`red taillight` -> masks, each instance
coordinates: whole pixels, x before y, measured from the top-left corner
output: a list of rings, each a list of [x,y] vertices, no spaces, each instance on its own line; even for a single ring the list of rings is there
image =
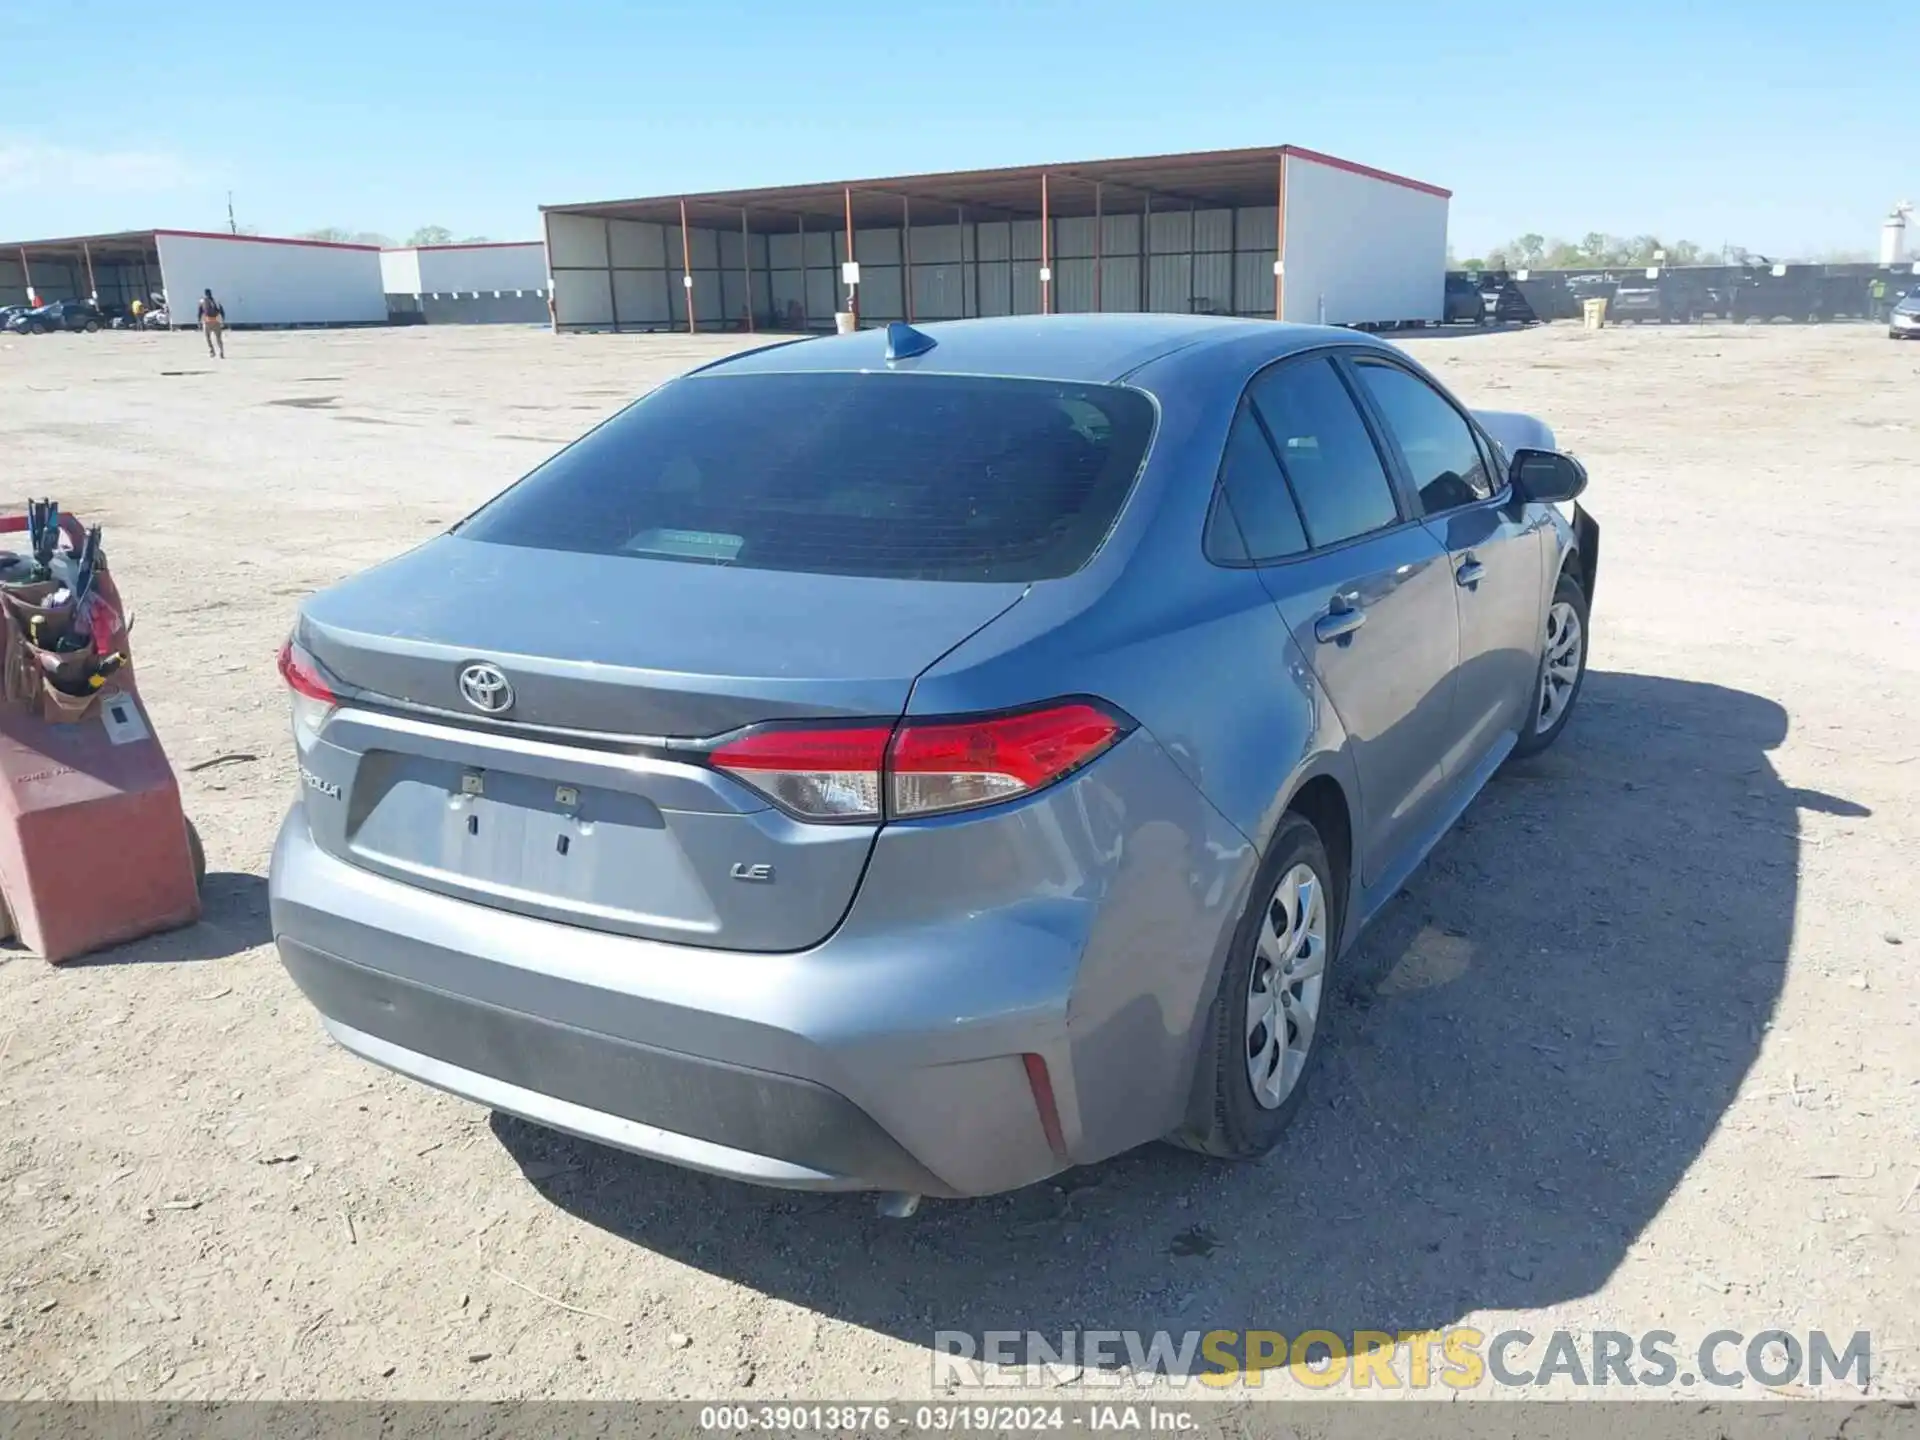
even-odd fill
[[[928,816],[997,803],[1042,789],[1093,760],[1127,734],[1128,724],[1090,702],[1070,701],[1010,714],[947,720],[827,728],[769,727],[719,747],[710,761],[806,819],[875,820],[884,812],[899,818]]]
[[[312,657],[290,639],[283,646],[278,659],[279,672],[289,688],[296,745],[303,750],[317,737],[338,704],[337,697],[325,681]]]
[[[903,725],[893,743],[888,762],[891,813],[902,816],[934,814],[998,802],[1046,787],[1106,751],[1125,731],[1108,713],[1084,702],[1068,702],[1033,711],[987,718]]]
[[[318,667],[309,655],[290,639],[283,646],[278,658],[278,670],[283,679],[294,692],[307,698],[331,705],[338,699],[321,677]]]
[[[892,726],[873,725],[842,728],[765,728],[719,747],[710,757],[711,763],[764,793],[790,811],[809,819],[854,820],[879,818],[881,811],[881,773]]]

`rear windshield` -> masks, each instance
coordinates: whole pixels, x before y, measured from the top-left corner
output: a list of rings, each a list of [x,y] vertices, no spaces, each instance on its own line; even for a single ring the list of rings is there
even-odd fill
[[[1154,409],[1143,393],[1114,386],[940,375],[801,373],[694,377],[668,384],[618,415],[539,468],[459,527],[463,537],[499,544],[816,574],[986,582],[1024,582],[1064,576],[1084,565],[1109,532],[1132,487],[1152,435]]]

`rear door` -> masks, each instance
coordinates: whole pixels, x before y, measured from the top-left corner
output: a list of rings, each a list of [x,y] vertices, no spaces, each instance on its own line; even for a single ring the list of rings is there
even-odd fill
[[[1460,625],[1460,663],[1447,761],[1450,772],[1471,773],[1503,737],[1526,724],[1537,681],[1542,628],[1542,514],[1513,508],[1491,445],[1455,404],[1424,378],[1384,357],[1354,356],[1351,367],[1373,408],[1410,493],[1417,497],[1426,529],[1447,549]]]
[[[1428,531],[1405,513],[1346,382],[1330,355],[1318,354],[1282,362],[1259,375],[1249,388],[1236,438],[1247,451],[1228,496],[1245,529],[1264,578],[1284,619],[1322,684],[1350,739],[1362,794],[1358,847],[1364,880],[1372,884],[1429,827],[1444,789],[1443,756],[1459,639],[1445,551]],[[1272,479],[1257,491],[1251,482],[1265,472]]]
[[[611,931],[732,950],[795,950],[824,939],[851,903],[879,824],[876,762],[808,768],[814,792],[872,801],[819,815],[800,814],[705,762],[716,741],[763,725],[804,723],[818,731],[899,717],[919,673],[1019,601],[1029,584],[1077,570],[1103,541],[1131,490],[1153,431],[1153,406],[1141,393],[1107,386],[933,375],[767,374],[677,380],[568,449],[451,534],[317,597],[304,606],[297,637],[339,704],[302,744],[303,802],[316,843],[349,863],[472,902]]]

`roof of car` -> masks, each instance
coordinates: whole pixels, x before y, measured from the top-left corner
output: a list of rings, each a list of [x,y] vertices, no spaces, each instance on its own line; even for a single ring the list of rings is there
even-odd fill
[[[937,343],[923,353],[891,363],[887,360],[888,333],[885,327],[795,342],[778,343],[715,362],[695,373],[728,374],[880,370],[1028,377],[1088,383],[1110,382],[1173,352],[1243,341],[1258,333],[1271,341],[1273,356],[1326,343],[1331,334],[1358,343],[1366,338],[1354,332],[1260,320],[1161,314],[1068,315],[1004,317],[925,323],[913,327]]]

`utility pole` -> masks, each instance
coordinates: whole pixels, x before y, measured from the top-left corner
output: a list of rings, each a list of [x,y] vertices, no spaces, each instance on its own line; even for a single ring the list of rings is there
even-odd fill
[[[237,235],[237,225],[234,214],[232,193],[229,189],[227,193],[227,201],[228,217],[230,233]]]

